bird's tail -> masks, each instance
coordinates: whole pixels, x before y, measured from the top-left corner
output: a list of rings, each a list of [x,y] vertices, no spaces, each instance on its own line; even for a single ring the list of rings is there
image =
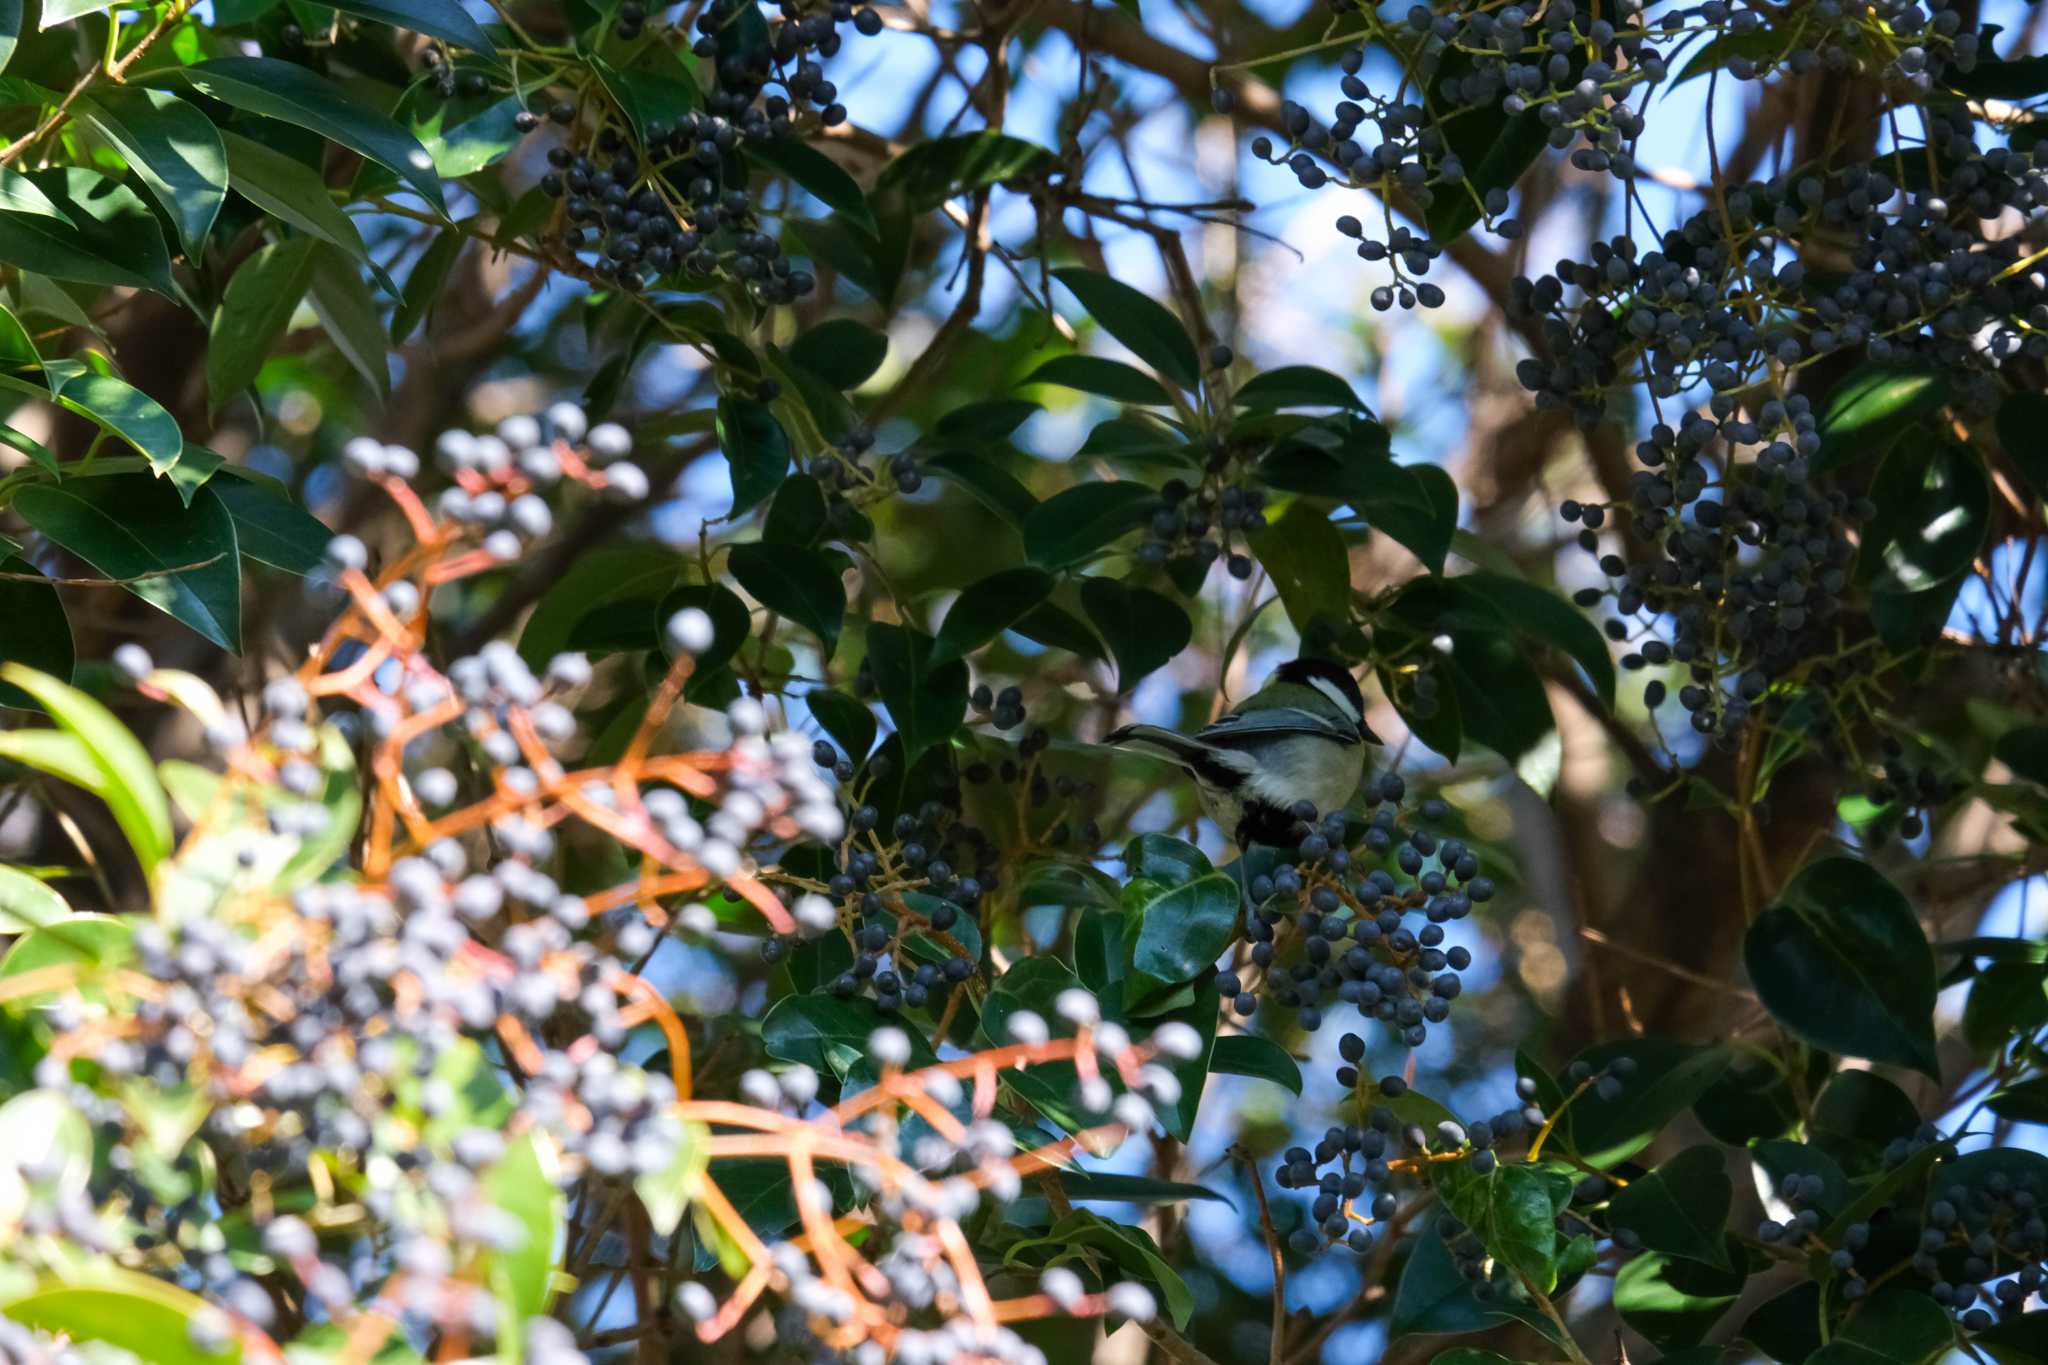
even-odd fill
[[[1147,755],[1192,768],[1206,760],[1213,760],[1213,751],[1210,746],[1174,731],[1153,725],[1137,724],[1122,727],[1107,734],[1102,742],[1109,746]]]

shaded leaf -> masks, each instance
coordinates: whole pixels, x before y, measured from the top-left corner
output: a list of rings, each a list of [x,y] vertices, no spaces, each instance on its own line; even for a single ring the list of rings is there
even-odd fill
[[[1833,388],[1816,424],[1824,444],[1810,462],[1815,473],[1830,470],[1883,452],[1898,433],[1947,400],[1947,381],[1935,370],[1904,370],[1872,364],[1857,369]]]
[[[1159,373],[1188,391],[1197,388],[1200,378],[1199,362],[1187,329],[1173,311],[1144,292],[1100,272],[1072,267],[1053,271],[1054,277],[1076,296],[1090,317],[1104,330]]]
[[[1020,385],[1053,384],[1114,399],[1121,402],[1167,407],[1172,401],[1165,389],[1151,376],[1123,362],[1091,355],[1071,354],[1051,357],[1020,381]]]
[[[70,625],[57,590],[53,585],[0,578],[0,621],[5,621],[5,629],[0,631],[0,664],[21,664],[64,681],[71,678],[75,662],[74,645]],[[13,552],[10,544],[0,539],[0,574],[31,575],[39,572],[33,564]],[[37,705],[28,694],[10,684],[0,684],[0,707],[33,707]]]
[[[1213,1072],[1248,1076],[1275,1082],[1299,1096],[1302,1084],[1299,1064],[1278,1044],[1258,1035],[1236,1034],[1217,1038],[1209,1067]]]
[[[1056,582],[1052,575],[1041,569],[1026,566],[1000,570],[964,588],[950,607],[937,635],[934,658],[944,660],[963,657],[1003,632],[1051,597]]]
[[[718,402],[716,431],[729,465],[735,501],[727,516],[736,518],[745,514],[777,490],[787,473],[791,457],[788,439],[781,425],[766,406],[750,399],[724,397]]]
[[[881,171],[876,187],[900,193],[912,211],[929,211],[956,195],[1049,170],[1056,164],[1051,153],[1038,145],[1000,133],[984,131],[916,142]]]
[[[1108,578],[1088,577],[1081,579],[1079,593],[1084,610],[1110,648],[1118,667],[1118,691],[1127,692],[1147,675],[1185,650],[1192,636],[1192,624],[1186,613],[1172,600],[1147,588],[1133,587]]]
[[[766,607],[806,627],[823,640],[827,658],[835,648],[845,610],[845,591],[838,568],[821,552],[788,545],[752,543],[732,547],[728,560],[730,571],[739,584]]]
[[[1294,407],[1347,408],[1369,415],[1369,411],[1346,380],[1327,371],[1312,366],[1286,366],[1257,374],[1236,389],[1233,398],[1238,407],[1276,410]]]
[[[1254,528],[1246,537],[1277,589],[1290,621],[1301,632],[1319,618],[1332,626],[1349,621],[1351,596],[1349,552],[1340,533],[1321,508],[1305,499],[1295,499],[1275,523]]]
[[[751,141],[746,150],[748,160],[780,172],[830,208],[873,230],[873,216],[858,182],[836,162],[798,138],[770,138]]]
[[[338,10],[433,37],[486,57],[495,58],[496,51],[487,34],[456,0],[405,0],[401,3],[392,3],[388,0],[327,0]]]
[[[310,296],[315,312],[340,353],[370,384],[380,398],[389,395],[389,352],[386,332],[373,297],[344,252],[322,243],[316,253]]]
[[[846,693],[829,689],[817,689],[805,694],[803,699],[813,716],[838,745],[842,753],[857,763],[866,758],[872,747],[878,727],[874,715],[867,705]]]
[[[408,274],[389,327],[389,336],[393,345],[403,344],[426,318],[440,295],[450,272],[467,240],[460,231],[451,228],[438,233]]]
[[[1724,1239],[1733,1191],[1722,1150],[1709,1144],[1687,1148],[1614,1195],[1608,1208],[1611,1226],[1632,1230],[1648,1250],[1689,1258],[1732,1271]]]
[[[282,336],[312,280],[319,241],[310,237],[299,237],[265,246],[241,265],[230,278],[212,322],[206,357],[209,399],[217,411],[254,380]]]
[[[1764,911],[1750,927],[1744,944],[1744,960],[1762,1003],[1781,1024],[1816,1046],[1838,1053],[1908,1066],[1936,1076],[1932,1015],[1936,989],[1933,956],[1909,904],[1882,874],[1856,859],[1836,856],[1810,864],[1785,889],[1780,903]]]
[[[969,679],[966,664],[957,660],[943,662],[935,660],[933,639],[909,627],[875,624],[867,629],[868,661],[882,699],[902,743],[906,761],[913,761],[930,747],[948,738],[965,717]]]
[[[792,359],[841,390],[855,390],[881,367],[887,356],[889,341],[885,334],[847,318],[834,318],[823,322],[807,331],[791,345],[789,353]]]
[[[369,256],[354,222],[335,202],[321,174],[284,153],[236,133],[223,131],[221,135],[228,159],[230,186],[266,213],[338,249],[359,264],[369,265]]]
[[[1669,1351],[1697,1344],[1739,1296],[1747,1277],[1743,1272],[1722,1269],[1696,1260],[1648,1251],[1625,1262],[1615,1276],[1612,1301],[1625,1322],[1661,1349]]]
[[[1065,490],[1031,509],[1022,526],[1026,555],[1033,563],[1049,568],[1061,568],[1082,560],[1146,522],[1159,504],[1157,491],[1137,482],[1089,482]]]

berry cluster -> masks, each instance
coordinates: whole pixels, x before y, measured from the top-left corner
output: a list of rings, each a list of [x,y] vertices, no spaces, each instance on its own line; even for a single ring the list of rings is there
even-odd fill
[[[1636,449],[1646,468],[1636,472],[1623,522],[1636,557],[1602,552],[1601,532],[1611,508],[1568,501],[1560,509],[1565,520],[1579,524],[1578,540],[1613,582],[1608,589],[1582,589],[1575,599],[1584,607],[1612,600],[1606,635],[1631,646],[1621,663],[1632,671],[1675,663],[1688,671],[1675,697],[1700,734],[1726,734],[1740,729],[1773,686],[1834,649],[1830,623],[1842,608],[1855,549],[1848,532],[1871,508],[1814,486],[1810,461],[1821,443],[1808,402],[1796,394],[1762,403],[1754,421],[1730,415],[1719,422],[1690,411],[1676,431],[1660,423]],[[1652,679],[1643,690],[1647,706],[1660,708],[1672,695],[1663,679]],[[1761,444],[1751,459],[1737,461],[1734,448]],[[1718,448],[1723,453],[1718,475],[1708,462]]]
[[[1247,964],[1220,971],[1213,984],[1235,1014],[1246,1018],[1258,1011],[1261,995],[1281,1008],[1293,1009],[1302,1028],[1316,1030],[1330,996],[1388,1024],[1391,1033],[1410,1048],[1423,1043],[1430,1023],[1443,1022],[1463,986],[1458,973],[1471,965],[1470,952],[1461,946],[1443,947],[1446,925],[1494,895],[1493,882],[1480,874],[1478,858],[1460,838],[1439,839],[1419,824],[1404,831],[1400,823],[1405,784],[1396,774],[1383,774],[1368,785],[1369,816],[1353,850],[1345,816],[1339,811],[1320,817],[1304,803],[1296,808],[1298,842],[1274,869],[1251,878],[1249,889],[1253,908],[1246,926]],[[1432,800],[1420,804],[1421,819],[1440,822],[1449,812],[1443,802]],[[1392,863],[1360,872],[1355,863],[1368,859]],[[1425,921],[1411,929],[1410,916]]]

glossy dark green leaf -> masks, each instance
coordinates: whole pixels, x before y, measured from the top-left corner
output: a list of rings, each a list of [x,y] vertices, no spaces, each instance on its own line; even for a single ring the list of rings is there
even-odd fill
[[[2048,787],[2048,725],[2020,725],[2000,735],[1993,748],[1994,756],[2020,777]]]
[[[1086,483],[1067,489],[1032,508],[1022,524],[1026,555],[1033,563],[1049,568],[1062,568],[1083,560],[1148,521],[1160,502],[1156,491],[1142,484],[1128,481]]]
[[[1774,1189],[1782,1190],[1788,1178],[1799,1177],[1818,1184],[1820,1192],[1811,1202],[1826,1219],[1834,1219],[1845,1206],[1849,1193],[1847,1177],[1841,1167],[1826,1151],[1815,1145],[1787,1139],[1771,1139],[1751,1144],[1750,1154],[1755,1163],[1765,1174]]]
[[[1299,1096],[1302,1083],[1299,1064],[1278,1044],[1261,1036],[1249,1034],[1235,1034],[1217,1038],[1209,1067],[1212,1072],[1247,1076],[1267,1080],[1284,1087]]]
[[[230,185],[226,150],[213,124],[194,106],[165,91],[137,85],[100,88],[77,101],[74,108],[121,154],[166,212],[175,227],[188,258],[197,261]]]
[[[2036,501],[2048,500],[2048,396],[2026,391],[2007,395],[1999,408],[1996,425],[2001,445],[2022,476]]]
[[[672,654],[673,646],[662,626],[677,612],[692,605],[708,613],[714,625],[713,645],[697,654],[695,670],[684,695],[695,701],[723,675],[722,670],[748,638],[751,631],[751,614],[743,600],[723,584],[685,584],[670,591],[660,602],[654,617],[663,652]]]
[[[293,124],[332,140],[385,167],[416,191],[437,211],[445,211],[440,179],[425,148],[408,131],[305,67],[273,58],[240,56],[209,59],[181,69],[183,74],[201,93],[245,112]]]
[[[1784,1136],[1802,1118],[1801,1099],[1824,1081],[1829,1061],[1825,1054],[1797,1048],[1813,1058],[1806,1082],[1796,1093],[1781,1066],[1748,1053],[1738,1054],[1718,1081],[1701,1093],[1692,1108],[1693,1117],[1714,1139],[1733,1146],[1745,1146],[1753,1140]]]
[[[1910,436],[1898,440],[1887,454],[1870,489],[1879,512],[1863,530],[1865,551],[1858,561],[1857,574],[1877,592],[1917,595],[1967,572],[1982,548],[1988,529],[1991,495],[1988,481],[1976,454],[1959,446]]]
[[[1246,538],[1276,587],[1289,619],[1299,632],[1319,618],[1332,625],[1349,621],[1351,596],[1349,552],[1342,537],[1322,507],[1306,499],[1295,499],[1276,522],[1252,530]]]
[[[0,632],[0,664],[21,664],[65,681],[71,678],[75,660],[74,644],[68,620],[55,586],[0,577],[0,621],[6,622],[6,629]],[[0,575],[38,575],[36,567],[13,551],[14,547],[0,538]],[[35,708],[38,704],[25,692],[11,684],[0,683],[0,707]]]
[[[392,345],[402,345],[428,316],[467,240],[462,233],[453,228],[439,232],[414,265],[405,282],[398,305],[394,310],[389,329]]]
[[[35,184],[19,171],[0,167],[0,212],[47,216],[71,227],[68,218]]]
[[[625,602],[641,602],[645,613],[645,636],[636,647],[655,648],[665,623],[655,613],[683,576],[688,561],[681,553],[654,545],[603,547],[577,558],[570,568],[542,594],[523,628],[517,647],[521,657],[531,668],[543,668],[552,657],[572,648],[571,639],[578,622],[608,605]],[[746,634],[746,610],[737,603],[741,624],[740,639]]]
[[[1173,311],[1148,294],[1102,272],[1072,267],[1053,271],[1054,277],[1076,296],[1089,316],[1105,331],[1162,376],[1188,390],[1196,389],[1200,380],[1200,365],[1186,327]]]
[[[878,726],[873,713],[866,704],[843,692],[829,689],[818,689],[804,695],[803,700],[822,728],[836,741],[841,752],[858,764],[872,749]]]
[[[234,522],[239,550],[244,557],[297,575],[306,575],[321,564],[333,532],[290,498],[283,486],[231,467],[206,485],[224,506]]]
[[[171,274],[170,255],[156,218],[138,196],[121,183],[85,168],[37,171],[28,177],[72,226],[46,216],[0,213],[0,261],[64,281],[147,289],[184,303],[186,297]]]
[[[1440,573],[1457,526],[1458,490],[1446,472],[1434,465],[1397,465],[1385,454],[1385,430],[1376,423],[1361,422],[1341,454],[1305,449],[1278,452],[1260,463],[1257,475],[1274,488],[1342,501],[1363,516],[1372,527],[1410,550],[1433,573]]]
[[[244,261],[229,279],[211,326],[206,358],[209,401],[216,412],[253,383],[264,362],[271,356],[312,281],[319,241],[310,237],[298,237],[266,246]]]
[[[790,454],[788,439],[780,423],[766,406],[750,399],[721,397],[717,411],[717,435],[730,467],[734,501],[729,515],[736,518],[745,514],[776,491],[789,470]]]
[[[956,195],[1049,170],[1056,164],[1051,153],[1038,145],[1000,133],[983,131],[916,142],[881,171],[877,188],[899,192],[913,212],[933,209]]]
[[[1494,189],[1512,189],[1546,147],[1546,130],[1534,107],[1513,116],[1493,103],[1444,122],[1443,133],[1449,149],[1464,165],[1467,177],[1463,183],[1438,185],[1424,219],[1431,239],[1443,245],[1456,240],[1481,219],[1483,197]],[[1473,58],[1454,48],[1438,65],[1430,89],[1429,107],[1443,107],[1445,81],[1464,79],[1474,71]],[[1577,52],[1570,81],[1575,83],[1585,58]]]
[[[1617,1098],[1605,1101],[1591,1088],[1571,1101],[1557,1135],[1588,1164],[1604,1168],[1627,1158],[1647,1145],[1670,1119],[1692,1104],[1728,1067],[1731,1053],[1725,1048],[1691,1046],[1653,1035],[1590,1047],[1578,1056],[1598,1071],[1616,1058],[1627,1057],[1636,1062],[1636,1069]]]
[[[855,390],[880,368],[887,356],[889,342],[887,335],[848,318],[828,319],[805,332],[789,348],[790,357],[840,390]]]
[[[1860,1304],[1829,1342],[1807,1358],[1807,1365],[1918,1365],[1954,1343],[1956,1332],[1950,1315],[1924,1293],[1902,1288],[1885,1288]]]
[[[1560,1210],[1550,1183],[1537,1171],[1523,1164],[1502,1164],[1482,1176],[1471,1176],[1442,1186],[1447,1205],[1483,1243],[1488,1253],[1501,1265],[1538,1292],[1548,1293],[1556,1284],[1556,1259],[1560,1244],[1556,1219]],[[1562,1194],[1569,1199],[1568,1184]]]
[[[1088,617],[1110,648],[1118,666],[1118,692],[1129,692],[1149,673],[1171,660],[1187,647],[1192,635],[1192,622],[1179,605],[1162,594],[1102,577],[1088,577],[1080,580],[1080,599]]]
[[[941,662],[934,658],[935,641],[910,627],[876,624],[867,630],[867,657],[885,708],[896,728],[908,760],[914,760],[927,749],[949,738],[965,717],[969,670],[958,660]]]
[[[1806,1280],[1766,1301],[1750,1312],[1739,1330],[1740,1337],[1765,1352],[1770,1359],[1781,1361],[1803,1361],[1820,1346],[1820,1285]]]
[[[1168,888],[1177,887],[1210,874],[1215,870],[1206,855],[1194,844],[1166,834],[1144,833],[1133,838],[1126,844],[1122,856],[1127,880],[1144,879]]]
[[[1149,1233],[1137,1226],[1111,1221],[1089,1210],[1074,1210],[1062,1216],[1044,1237],[1014,1244],[1005,1255],[1014,1262],[1036,1249],[1049,1249],[1051,1254],[1044,1264],[1063,1264],[1091,1250],[1108,1258],[1122,1273],[1115,1278],[1135,1278],[1152,1286],[1159,1293],[1168,1316],[1177,1327],[1185,1328],[1194,1308],[1194,1297],[1180,1274],[1164,1258]]]
[[[763,605],[814,632],[824,643],[827,658],[835,648],[845,610],[845,590],[838,570],[823,552],[787,545],[752,543],[732,547],[728,561],[731,573],[741,586]]]
[[[0,69],[4,69],[18,44],[23,25],[24,0],[0,0]]]
[[[1808,1130],[1811,1141],[1851,1169],[1874,1167],[1885,1146],[1893,1140],[1910,1137],[1921,1122],[1913,1101],[1894,1083],[1872,1071],[1842,1070],[1830,1078],[1816,1097]]]
[[[1020,385],[1050,384],[1095,394],[1122,402],[1156,406],[1170,406],[1171,399],[1165,389],[1148,374],[1120,361],[1091,355],[1071,354],[1051,357],[1020,381]]]
[[[1459,588],[1488,602],[1519,633],[1563,651],[1584,670],[1597,695],[1609,706],[1614,705],[1616,669],[1605,638],[1584,613],[1553,591],[1526,581],[1501,574],[1483,571],[1454,579]]]
[[[746,150],[747,160],[780,172],[830,208],[873,229],[873,216],[858,182],[837,163],[800,138],[770,138],[751,141]]]
[[[1635,1232],[1645,1248],[1729,1269],[1725,1239],[1733,1188],[1726,1171],[1726,1156],[1718,1146],[1700,1145],[1682,1151],[1613,1196],[1609,1206],[1610,1226]]]
[[[1233,396],[1237,406],[1250,409],[1317,408],[1343,408],[1365,413],[1369,411],[1346,380],[1327,371],[1312,366],[1286,366],[1257,374],[1237,388]]]
[[[593,54],[589,59],[592,68],[632,124],[643,146],[647,141],[648,127],[662,123],[673,129],[681,118],[700,107],[703,99],[693,74],[663,45],[654,45],[622,68]]]
[[[1024,399],[998,398],[970,402],[941,416],[933,428],[934,435],[994,442],[1008,437],[1025,421],[1042,410],[1040,405]]]
[[[1739,1296],[1748,1276],[1740,1271],[1722,1269],[1696,1260],[1648,1251],[1625,1261],[1615,1276],[1612,1302],[1624,1321],[1662,1350],[1671,1351],[1695,1345],[1703,1338]]]
[[[456,0],[403,0],[400,4],[386,0],[328,0],[336,8],[344,12],[429,36],[486,57],[496,57],[496,51],[487,34]]]
[[[1125,1005],[1132,1006],[1166,988],[1213,973],[1216,960],[1234,938],[1240,898],[1238,884],[1225,874],[1212,873],[1172,888],[1141,880],[1127,887],[1122,912],[1137,922],[1125,984]]]
[[[842,999],[827,995],[798,995],[784,998],[771,1008],[761,1024],[762,1044],[772,1058],[809,1065],[821,1074],[844,1078],[867,1054],[867,1040],[879,1027],[901,1027],[892,1017],[885,1016],[867,999]],[[902,1030],[912,1040],[912,1067],[935,1064],[938,1059],[916,1028]]]
[[[1814,1045],[1831,1051],[1916,1068],[1931,1076],[1938,1074],[1931,1022],[1936,988],[1932,953],[1910,906],[1896,888],[1867,863],[1835,856],[1809,865],[1786,887],[1780,903],[1764,911],[1750,927],[1744,945],[1744,960],[1761,1001],[1781,1024]]]
[[[57,404],[97,425],[108,435],[134,447],[158,475],[169,472],[178,462],[185,445],[177,421],[160,404],[125,381],[87,368],[84,364],[72,361],[49,361],[44,369]]]
[[[240,652],[240,568],[234,522],[210,487],[199,489],[188,509],[166,481],[136,474],[68,481],[63,487],[32,485],[21,490],[12,506],[24,521],[110,578],[128,579],[125,589],[176,618],[211,642],[231,652]]]
[[[1834,469],[1884,452],[1891,439],[1947,400],[1946,378],[1933,369],[1903,369],[1867,364],[1843,379],[1830,394],[1818,418],[1818,430],[1824,443],[1811,462],[1816,473]]]
[[[380,399],[389,395],[389,340],[375,300],[354,265],[343,251],[323,243],[317,249],[309,297],[315,312],[339,352],[372,387]]]
[[[764,522],[762,535],[764,542],[804,547],[813,546],[826,537],[829,527],[828,507],[821,485],[811,475],[799,473],[787,477],[775,494]]]
[[[954,450],[924,457],[921,462],[925,471],[958,482],[980,503],[1012,526],[1020,528],[1039,502],[1027,488],[985,453],[969,450]]]
[[[1026,566],[1000,570],[964,588],[949,608],[938,632],[934,657],[941,660],[961,658],[993,639],[1050,598],[1056,583],[1052,575],[1041,569]]]
[[[1497,1295],[1485,1300],[1478,1299],[1433,1223],[1416,1236],[1396,1289],[1388,1327],[1390,1337],[1401,1338],[1413,1335],[1463,1335],[1520,1321],[1550,1336],[1556,1331],[1532,1306]]]
[[[1055,1177],[1061,1189],[1070,1199],[1079,1199],[1146,1204],[1178,1203],[1189,1200],[1203,1200],[1230,1203],[1227,1197],[1205,1186],[1150,1177],[1081,1170],[1060,1170]]]
[[[368,252],[352,219],[339,207],[318,171],[271,147],[230,131],[220,134],[227,154],[231,188],[268,214],[335,247],[360,264],[369,264]]]
[[[1036,608],[1018,621],[1014,628],[1018,634],[1041,645],[1065,650],[1083,657],[1101,659],[1105,657],[1100,643],[1084,623],[1054,603],[1047,603]]]

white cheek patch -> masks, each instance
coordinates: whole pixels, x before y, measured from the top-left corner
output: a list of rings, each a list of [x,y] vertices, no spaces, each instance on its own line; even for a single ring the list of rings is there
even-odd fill
[[[1314,676],[1309,679],[1309,684],[1333,702],[1338,708],[1354,725],[1362,721],[1362,716],[1358,708],[1338,685],[1330,679],[1322,676]]]

